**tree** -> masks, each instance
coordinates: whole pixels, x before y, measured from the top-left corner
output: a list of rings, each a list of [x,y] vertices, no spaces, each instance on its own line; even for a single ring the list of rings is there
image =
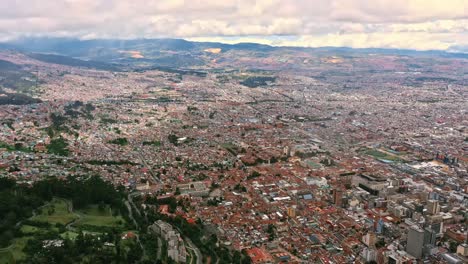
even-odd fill
[[[104,212],[106,207],[104,202],[102,201],[100,201],[98,205],[98,209],[100,212]]]
[[[67,156],[69,155],[68,144],[66,140],[64,138],[60,137],[61,138],[51,140],[50,144],[47,147],[47,149],[48,153],[63,156]]]
[[[170,134],[168,137],[169,142],[175,145],[179,144],[178,143],[178,136],[174,135],[175,134]]]
[[[269,241],[273,241],[276,237],[276,228],[273,224],[269,224],[267,228],[267,232],[269,235]]]
[[[137,263],[142,257],[142,253],[143,253],[140,247],[137,243],[134,242],[130,244],[130,249],[127,253],[127,262],[125,263]]]
[[[385,241],[382,239],[381,239],[375,243],[375,245],[377,249],[381,248],[385,246]]]
[[[124,146],[128,145],[129,142],[128,142],[127,138],[118,138],[108,141],[108,143],[117,145]]]
[[[245,192],[247,191],[246,187],[242,185],[239,183],[235,185],[234,190],[235,190],[239,192]]]
[[[449,250],[451,253],[455,253],[457,249],[458,244],[454,241],[450,241],[449,244]]]
[[[254,171],[246,178],[251,179],[256,178],[262,175],[258,172],[256,171]]]

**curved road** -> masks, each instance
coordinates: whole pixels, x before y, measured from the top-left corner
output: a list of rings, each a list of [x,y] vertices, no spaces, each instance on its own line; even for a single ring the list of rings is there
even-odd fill
[[[133,215],[132,204],[133,206],[133,207],[138,214],[141,215],[141,214],[136,206],[135,206],[131,197],[132,193],[128,195],[128,200],[127,200],[124,202],[128,210],[130,219],[132,220],[137,230],[141,230],[140,229],[138,222],[135,219]],[[135,234],[137,241],[139,245],[143,252],[142,257],[146,255],[146,250],[142,243],[138,234]]]

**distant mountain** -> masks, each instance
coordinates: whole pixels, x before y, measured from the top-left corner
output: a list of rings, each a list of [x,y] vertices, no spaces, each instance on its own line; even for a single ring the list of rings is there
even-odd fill
[[[66,38],[23,38],[12,42],[4,43],[17,48],[18,50],[28,52],[54,53],[76,57],[83,57],[101,50],[116,50],[120,51],[130,50],[143,47],[147,49],[151,48],[157,50],[166,50],[189,51],[194,49],[195,47],[194,43],[180,39],[147,39],[125,40],[115,40],[111,39],[99,40],[82,40]]]
[[[316,48],[294,47],[276,47],[254,43],[227,44],[212,42],[195,42],[179,39],[145,39],[123,40],[110,39],[82,40],[70,38],[24,38],[5,43],[0,43],[0,49],[13,49],[28,54],[35,59],[47,62],[66,65],[116,71],[128,68],[138,69],[155,67],[192,68],[207,65],[214,61],[228,65],[238,66],[242,67],[244,62],[239,62],[239,58],[251,59],[251,65],[256,66],[252,59],[276,58],[287,53],[301,52],[321,56],[340,56],[344,57],[361,56],[372,54],[423,57],[431,58],[435,57],[444,58],[468,58],[468,53],[454,53],[436,50],[424,51],[393,49],[368,48],[358,49],[343,47],[324,47]],[[210,52],[214,50],[219,50],[219,52]],[[270,67],[275,67],[273,62]],[[235,64],[236,60],[241,64]]]
[[[22,68],[18,65],[4,60],[0,60],[0,71],[4,72],[7,71],[16,71]]]
[[[468,54],[468,45],[459,45],[455,46],[452,46],[448,48],[448,51],[454,53],[463,53]]]
[[[66,56],[51,54],[32,53],[27,55],[37,60],[49,63],[77,67],[92,68],[101,70],[116,71],[120,71],[120,68],[116,65],[111,64],[103,62],[93,61],[89,61],[81,60]]]
[[[12,89],[17,91],[26,90],[35,85],[34,76],[31,72],[24,70],[22,66],[13,63],[8,61],[0,60],[0,94],[3,94],[2,87]]]
[[[22,66],[13,63],[5,60],[0,60],[0,105],[6,105],[4,104],[14,105],[18,105],[33,104],[42,101],[29,95],[22,93],[29,90],[35,85],[34,76],[29,72],[24,70]],[[15,91],[15,93],[5,92],[3,88],[7,88],[11,89]]]
[[[12,42],[2,44],[10,47],[14,47],[21,51],[48,53],[57,53],[77,57],[85,55],[92,50],[101,49],[131,50],[139,48],[159,50],[188,51],[199,51],[208,48],[221,48],[225,50],[272,50],[276,48],[267,45],[252,43],[227,44],[212,42],[192,42],[181,39],[146,39],[124,40],[107,39],[103,40],[82,40],[67,38],[22,38]]]
[[[22,51],[48,53],[55,53],[78,57],[90,52],[90,50],[103,49],[131,50],[137,48],[180,51],[199,51],[208,48],[221,48],[225,50],[238,50],[269,51],[283,49],[322,51],[356,52],[412,55],[419,54],[447,56],[460,56],[464,57],[467,54],[460,54],[439,50],[418,51],[412,50],[373,48],[363,48],[333,47],[308,48],[302,47],[274,47],[268,45],[253,43],[226,44],[214,42],[193,42],[181,39],[140,39],[128,40],[108,39],[82,40],[71,38],[22,38],[17,40],[0,44],[0,48],[15,48]],[[466,51],[466,47],[462,47],[457,50],[455,46],[452,50]]]
[[[34,104],[42,102],[40,99],[34,98],[28,95],[19,93],[3,93],[0,89],[0,105],[23,105]]]
[[[462,53],[449,52],[440,50],[429,50],[423,51],[403,49],[393,49],[371,48],[359,48],[337,47],[322,47],[318,48],[310,48],[310,49],[322,51],[334,52],[344,54],[349,53],[374,54],[391,55],[414,56],[432,56],[452,58],[468,58],[468,54]]]

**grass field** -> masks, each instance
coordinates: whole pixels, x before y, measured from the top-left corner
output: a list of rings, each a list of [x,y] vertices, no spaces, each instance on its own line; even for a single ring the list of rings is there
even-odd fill
[[[118,227],[122,226],[125,221],[121,216],[113,216],[111,210],[107,207],[102,210],[100,210],[96,204],[85,209],[80,210],[77,212],[81,215],[81,219],[77,222],[76,226],[85,225],[99,226],[112,227]]]
[[[306,160],[305,163],[310,167],[314,169],[318,169],[322,167],[320,164],[316,163],[311,160]]]
[[[13,240],[13,244],[6,250],[0,249],[0,264],[11,264],[15,263],[19,260],[24,259],[25,255],[23,252],[23,248],[24,248],[27,242],[31,237],[22,237]]]
[[[64,225],[74,220],[77,216],[72,213],[68,213],[68,203],[66,200],[54,198],[50,203],[41,208],[40,213],[29,219],[33,221],[46,222],[53,224],[60,223]],[[6,250],[0,250],[0,264],[6,264],[15,263],[19,260],[23,259],[25,256],[23,249],[30,238],[36,234],[45,231],[45,229],[29,225],[22,225],[20,229],[25,236],[14,239],[12,245]],[[56,229],[53,226],[52,229]]]
[[[22,233],[26,234],[30,235],[28,234],[33,234],[37,233],[41,231],[41,229],[37,227],[28,225],[22,225],[20,229]]]
[[[364,150],[364,154],[372,156],[377,159],[387,160],[390,161],[395,162],[399,162],[403,161],[401,158],[395,155],[391,155],[381,151],[373,149],[369,149],[365,151]]]
[[[8,251],[0,251],[0,264],[6,264],[15,263],[14,260],[13,256],[11,252],[12,251],[6,250]]]
[[[14,246],[11,252],[12,252],[13,256],[15,259],[16,260],[22,259],[26,256],[25,255],[23,252],[24,246],[25,248],[27,241],[32,237],[22,237],[14,240]]]
[[[233,155],[238,155],[241,151],[241,149],[239,147],[232,143],[225,143],[220,145],[222,146],[220,147],[224,148]]]
[[[68,211],[68,202],[62,199],[54,198],[52,202],[41,208],[41,213],[30,219],[36,221],[43,222],[47,222],[53,225],[59,223],[65,225],[69,223],[78,218],[75,214]]]
[[[67,231],[63,233],[60,236],[64,239],[66,239],[75,240],[78,235],[79,234],[71,231]]]
[[[52,224],[52,226],[45,228],[28,225],[21,225],[21,231],[25,236],[14,239],[12,245],[7,248],[0,249],[0,264],[14,264],[25,257],[23,250],[28,240],[40,233],[51,229],[60,230],[53,225],[59,223],[65,225],[75,220],[77,220],[69,230],[60,235],[62,238],[74,240],[78,235],[73,227],[83,228],[84,232],[98,235],[102,232],[93,232],[94,227],[102,227],[106,228],[111,227],[121,228],[125,226],[125,220],[120,216],[113,216],[110,207],[106,206],[101,210],[98,205],[89,206],[85,209],[77,210],[74,212],[69,212],[69,201],[55,197],[51,202],[41,208],[39,213],[31,218],[32,221],[45,222]]]

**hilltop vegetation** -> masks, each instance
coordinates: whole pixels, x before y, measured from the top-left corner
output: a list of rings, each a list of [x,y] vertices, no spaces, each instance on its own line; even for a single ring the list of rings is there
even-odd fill
[[[247,87],[254,88],[261,86],[265,86],[276,81],[276,77],[262,76],[251,76],[253,77],[249,77],[239,83]]]
[[[22,68],[19,65],[12,63],[8,61],[2,60],[0,60],[0,69],[2,72],[9,71],[16,71],[20,69]]]
[[[113,263],[122,262],[131,263],[139,259],[139,248],[134,240],[122,244],[120,238],[123,231],[135,228],[128,223],[127,210],[122,200],[124,194],[122,189],[116,189],[109,183],[104,181],[99,177],[90,177],[85,179],[68,178],[63,180],[52,178],[39,181],[30,186],[16,182],[7,178],[0,178],[0,246],[0,263],[83,263],[82,259],[97,260],[103,260],[107,263]],[[106,244],[113,245],[109,248]],[[56,246],[44,246],[49,244]]]
[[[21,105],[32,104],[41,102],[42,100],[31,97],[32,94],[34,94],[34,90],[36,83],[36,77],[32,73],[25,70],[19,65],[4,60],[0,60],[0,105]],[[15,92],[6,92],[3,88],[7,88],[12,90]]]
[[[50,54],[33,53],[28,56],[35,59],[41,61],[49,63],[64,65],[76,67],[92,68],[101,70],[114,71],[120,71],[120,69],[115,65],[103,62],[91,61],[87,61],[81,60],[66,56]]]
[[[42,102],[40,99],[34,98],[25,94],[15,93],[3,93],[3,95],[1,89],[0,91],[0,105],[23,105],[34,104]]]

